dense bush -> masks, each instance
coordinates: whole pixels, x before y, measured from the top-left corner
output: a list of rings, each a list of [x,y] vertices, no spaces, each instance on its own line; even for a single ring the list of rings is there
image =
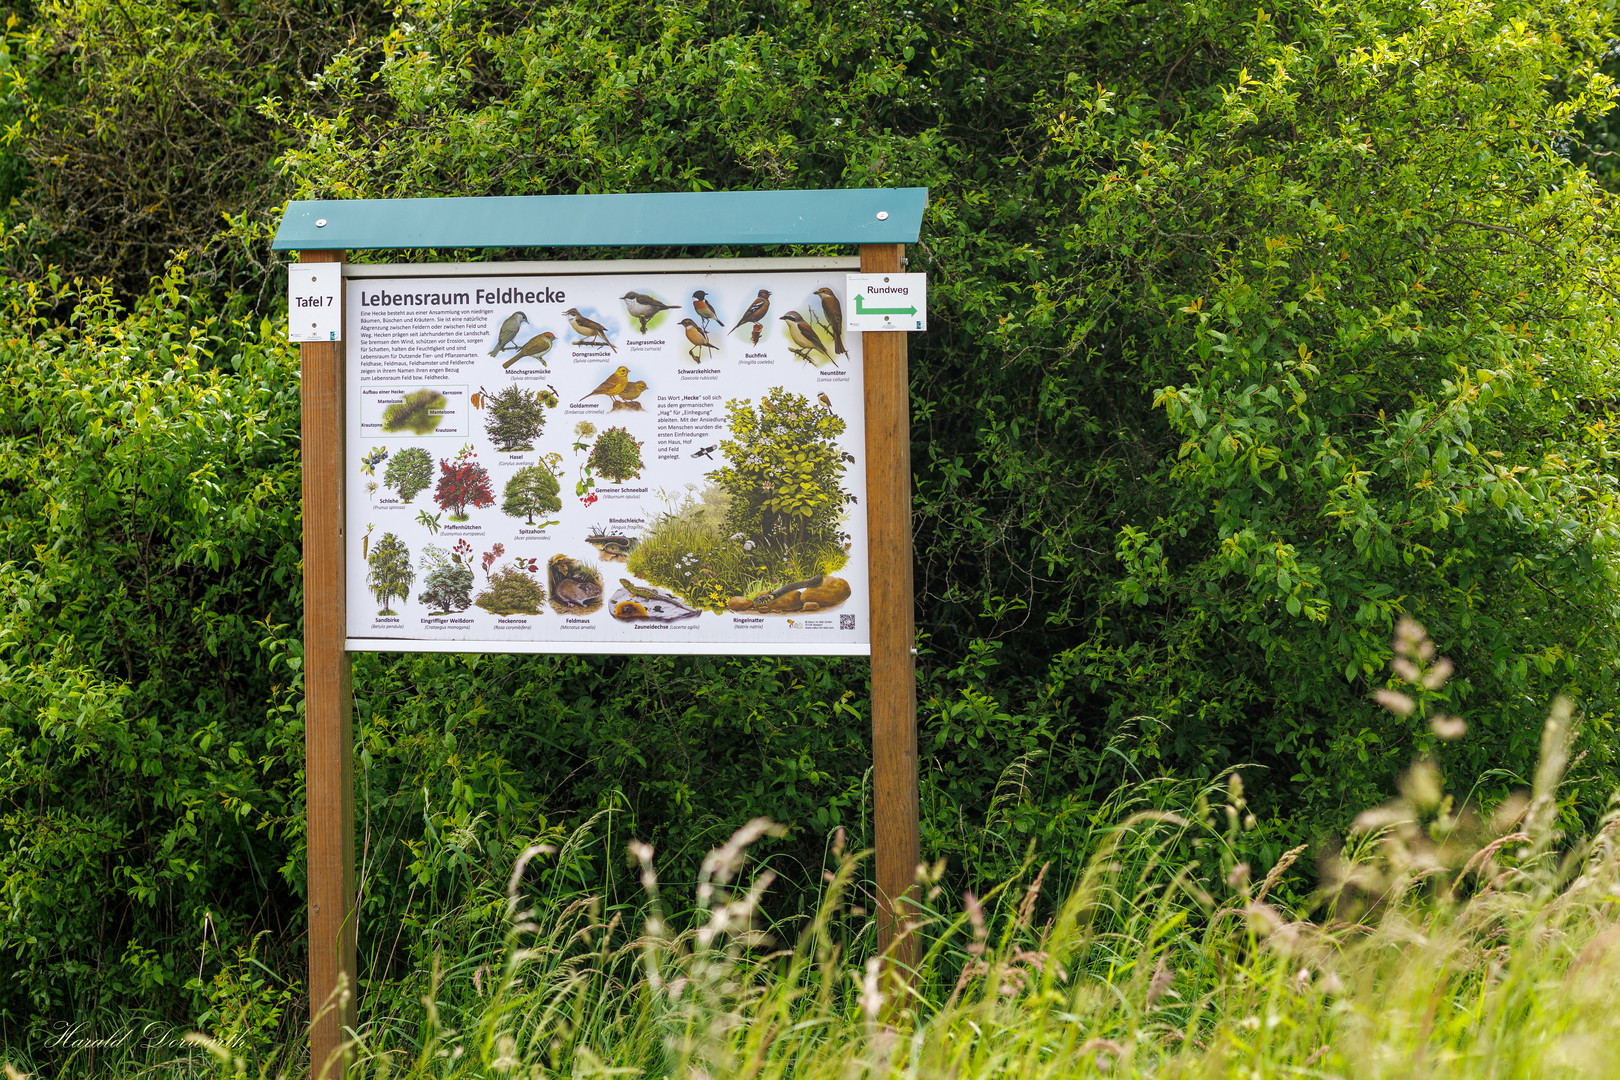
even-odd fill
[[[265,929],[284,963],[299,933],[302,736],[296,688],[301,581],[298,549],[297,354],[274,324],[211,312],[194,301],[177,271],[125,315],[103,291],[71,295],[9,284],[0,289],[0,372],[0,810],[1,1042],[10,1042],[27,1021],[99,1015],[143,1004],[200,1009],[206,986],[194,983],[202,959],[211,967]],[[37,316],[37,310],[67,301],[75,305],[70,326]]]
[[[266,97],[303,103],[312,99],[310,81],[356,37],[385,29],[388,8],[370,2],[338,4],[329,0],[244,0],[218,9],[168,0],[130,4],[93,0],[45,0],[18,8],[7,26],[8,52],[28,76],[6,90],[11,108],[0,105],[18,152],[15,170],[34,182],[4,194],[19,196],[11,216],[34,238],[33,250],[90,277],[108,276],[125,290],[140,291],[179,246],[208,254],[197,266],[202,278],[268,298],[278,280],[274,262],[262,245],[243,246],[230,232],[231,225],[264,228],[282,195],[274,182],[274,156],[289,145],[291,130],[259,105]],[[0,166],[0,183],[12,170]]]
[[[1582,2],[1508,8],[1454,3],[1315,8],[1045,6],[865,5],[837,20],[767,3],[712,16],[670,6],[648,22],[617,6],[554,9],[510,23],[492,9],[432,9],[370,54],[394,108],[298,118],[307,144],[282,160],[299,194],[329,196],[926,183],[933,201],[911,266],[934,274],[932,330],[913,341],[920,627],[927,636],[926,782],[940,821],[987,804],[1006,769],[1047,823],[1096,784],[1142,769],[1206,777],[1244,761],[1269,768],[1256,805],[1294,836],[1380,791],[1427,729],[1381,714],[1369,697],[1385,677],[1392,621],[1405,610],[1429,623],[1472,675],[1447,693],[1475,710],[1477,738],[1449,761],[1463,775],[1496,785],[1526,770],[1535,742],[1534,704],[1568,690],[1588,705],[1589,807],[1608,791],[1616,636],[1613,278],[1607,204],[1560,152],[1573,125],[1606,113],[1613,87],[1599,71],[1608,16]],[[369,68],[358,63],[331,76],[332,92],[359,100]]]
[[[139,145],[104,103],[163,93],[170,68],[213,95],[188,123],[230,104],[261,153],[211,214],[271,193],[323,197],[927,184],[932,202],[910,267],[932,274],[931,331],[912,340],[925,850],[966,880],[1006,877],[1030,840],[1070,867],[1104,794],[1126,777],[1210,778],[1248,761],[1260,859],[1372,802],[1416,748],[1435,750],[1458,790],[1501,789],[1532,768],[1544,702],[1563,690],[1585,711],[1569,810],[1590,812],[1615,784],[1615,273],[1606,197],[1562,156],[1577,125],[1601,124],[1612,90],[1597,68],[1611,30],[1604,12],[1581,4],[1363,3],[1347,6],[863,3],[828,9],[764,1],[720,6],[416,4],[383,33],[362,26],[309,85],[288,64],[231,84],[178,67],[238,38],[151,49],[117,65],[87,45],[73,61],[117,74],[120,85],[58,78],[78,28],[120,26],[89,3],[44,8],[14,67],[58,73],[28,88],[75,119],[24,125],[16,137],[37,181],[25,200],[62,246],[129,280],[154,244],[236,251],[264,266],[265,215],[245,214],[227,235],[129,213],[94,217],[82,242],[39,171],[60,137],[85,146],[87,117],[110,116],[115,187]],[[69,293],[41,277],[8,289],[0,402],[3,709],[3,1022],[32,1025],[118,1000],[189,1012],[212,990],[184,983],[263,926],[287,949],[300,924],[298,597],[294,353],[238,299],[203,299],[177,270],[117,311],[105,292]],[[381,974],[407,963],[387,941],[419,931],[485,867],[585,813],[623,811],[678,878],[718,834],[761,812],[794,826],[777,855],[812,868],[835,826],[868,840],[866,667],[855,660],[366,656],[356,663],[364,950]],[[1474,735],[1457,747],[1434,747],[1425,718],[1376,708],[1399,614],[1419,616],[1465,672],[1423,706],[1469,713]],[[242,113],[242,85],[272,93],[257,118]],[[154,182],[170,200],[189,183],[183,170]],[[242,279],[248,296],[274,295],[263,274]],[[610,868],[587,861],[569,872],[605,882]]]
[[[609,427],[598,436],[588,458],[588,465],[597,473],[616,483],[638,477],[644,464],[640,450],[641,442],[630,435],[626,429],[618,427]]]

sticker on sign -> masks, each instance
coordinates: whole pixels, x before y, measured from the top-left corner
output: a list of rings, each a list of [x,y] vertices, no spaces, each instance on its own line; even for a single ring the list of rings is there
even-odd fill
[[[333,263],[300,263],[288,267],[289,340],[293,342],[334,342],[342,340],[341,297],[341,265]]]
[[[927,329],[926,296],[926,275],[921,273],[894,273],[890,274],[849,274],[846,279],[846,325],[850,331],[914,331]]]

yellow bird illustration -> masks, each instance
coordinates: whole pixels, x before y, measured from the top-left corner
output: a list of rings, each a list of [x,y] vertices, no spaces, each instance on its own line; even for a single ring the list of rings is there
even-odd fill
[[[593,396],[606,396],[611,399],[616,397],[625,390],[629,383],[627,366],[620,366],[615,372],[606,379],[593,391],[580,400],[582,402]]]

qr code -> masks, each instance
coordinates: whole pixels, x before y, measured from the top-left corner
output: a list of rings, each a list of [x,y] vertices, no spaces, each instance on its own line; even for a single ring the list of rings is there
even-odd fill
[[[839,625],[841,630],[852,630],[855,628],[856,620],[855,616],[851,614],[841,614]]]

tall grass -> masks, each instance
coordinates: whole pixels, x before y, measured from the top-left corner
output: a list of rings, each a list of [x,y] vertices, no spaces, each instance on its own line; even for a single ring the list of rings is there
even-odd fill
[[[905,931],[920,938],[922,961],[902,973],[870,955],[870,897],[863,894],[862,853],[830,850],[821,903],[807,920],[773,924],[766,911],[773,873],[749,852],[776,825],[755,820],[710,854],[677,906],[658,880],[654,852],[633,842],[626,857],[641,886],[637,904],[612,910],[593,894],[531,890],[536,865],[571,853],[541,845],[527,851],[507,882],[484,888],[423,978],[415,1006],[369,1010],[353,1037],[351,1075],[365,1078],[619,1076],[703,1078],[998,1077],[1597,1077],[1613,1075],[1620,1058],[1619,814],[1610,813],[1584,838],[1561,833],[1557,790],[1568,760],[1573,711],[1559,701],[1543,728],[1541,763],[1531,790],[1488,809],[1456,805],[1432,761],[1416,761],[1391,802],[1365,812],[1340,848],[1316,854],[1320,887],[1297,905],[1280,901],[1277,888],[1305,850],[1288,851],[1273,867],[1251,868],[1234,856],[1251,821],[1239,781],[1198,789],[1186,782],[1137,786],[1117,793],[1084,865],[1064,881],[1061,868],[1036,864],[983,896],[946,897],[938,867],[919,871],[920,902]],[[255,1056],[201,1040],[219,1077],[301,1074],[300,1062],[271,1050]],[[599,842],[583,829],[568,844]]]

